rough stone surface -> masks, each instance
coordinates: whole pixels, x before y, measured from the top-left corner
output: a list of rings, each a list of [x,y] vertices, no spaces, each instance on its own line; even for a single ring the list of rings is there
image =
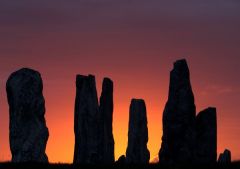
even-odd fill
[[[102,93],[100,99],[100,105],[101,125],[100,129],[101,129],[100,133],[102,133],[101,137],[101,141],[100,148],[101,160],[100,158],[101,163],[107,164],[114,163],[115,160],[114,155],[114,140],[112,130],[113,107],[113,82],[108,78],[104,78],[102,86]]]
[[[126,153],[126,161],[127,163],[138,164],[144,164],[149,162],[150,155],[148,150],[147,148],[148,136],[147,119],[146,112],[146,108],[144,100],[140,99],[132,99],[130,107],[129,120],[128,142],[128,145]]]
[[[174,63],[174,67],[170,74],[170,80],[168,100],[165,107],[163,114],[163,132],[162,143],[161,148],[159,152],[159,159],[160,163],[174,164],[179,163],[190,163],[194,162],[194,154],[196,134],[195,131],[195,122],[196,110],[194,102],[194,98],[190,82],[190,76],[188,66],[186,60],[179,60]]]
[[[207,163],[207,164],[211,163],[215,163],[217,159],[217,125],[216,112],[216,108],[209,108],[202,111],[197,115],[196,120],[197,141],[196,158],[196,162],[199,163]]]
[[[226,149],[224,152],[219,155],[218,163],[223,164],[230,164],[231,162],[231,154],[230,150]]]
[[[95,80],[95,78],[93,75],[85,76],[81,75],[77,75],[76,80],[76,92],[75,105],[74,124],[75,140],[74,163],[81,163],[85,164],[92,163],[90,164],[98,163],[100,157],[99,156],[100,132],[99,134],[100,119],[97,94]]]
[[[49,135],[44,116],[45,114],[45,103],[44,98],[42,93],[43,87],[41,76],[38,72],[27,68],[23,68],[11,74],[7,82],[6,87],[9,106],[10,118],[10,147],[12,155],[12,162],[48,162],[48,158],[45,152],[47,141]]]

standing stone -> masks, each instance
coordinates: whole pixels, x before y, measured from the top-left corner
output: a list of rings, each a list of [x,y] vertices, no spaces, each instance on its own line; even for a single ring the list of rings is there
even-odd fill
[[[129,120],[128,142],[128,145],[126,153],[126,161],[127,163],[136,164],[145,164],[149,162],[150,154],[147,148],[148,136],[147,119],[146,112],[146,108],[144,100],[140,99],[132,99],[130,107]]]
[[[100,133],[102,133],[102,135],[100,147],[101,151],[100,156],[101,154],[101,163],[105,164],[109,164],[114,163],[115,160],[114,155],[114,140],[112,130],[113,109],[113,82],[108,78],[104,78],[102,86],[102,93],[100,99],[100,105],[101,125],[101,129]]]
[[[100,143],[99,139],[100,135],[99,130],[99,124],[100,120],[98,103],[96,87],[95,81],[95,77],[93,75],[85,76],[81,75],[77,75],[76,80],[76,94],[75,105],[74,124],[75,140],[74,163],[81,163],[85,164],[89,163],[93,164],[99,162],[99,143]]]
[[[123,155],[121,155],[116,162],[116,164],[121,165],[125,165],[126,163],[126,157]]]
[[[27,68],[23,68],[11,74],[8,80],[6,86],[8,102],[9,106],[10,118],[10,147],[12,155],[12,162],[48,162],[48,158],[45,152],[47,141],[49,135],[44,116],[45,114],[45,103],[44,98],[42,93],[43,87],[41,76],[38,72]]]
[[[216,112],[216,108],[209,108],[202,111],[197,115],[196,120],[197,141],[196,158],[196,162],[199,163],[205,164],[216,163],[217,157],[217,125]]]
[[[231,154],[230,150],[226,149],[223,153],[220,154],[218,161],[219,164],[224,164],[224,165],[232,163],[231,162]]]
[[[170,80],[168,100],[165,107],[163,114],[163,132],[162,143],[161,148],[159,152],[159,159],[160,163],[172,164],[185,163],[189,164],[194,162],[194,154],[196,133],[195,132],[195,117],[196,113],[194,101],[194,97],[191,86],[190,81],[190,75],[188,67],[186,60],[179,60],[174,63],[174,67],[170,74]]]

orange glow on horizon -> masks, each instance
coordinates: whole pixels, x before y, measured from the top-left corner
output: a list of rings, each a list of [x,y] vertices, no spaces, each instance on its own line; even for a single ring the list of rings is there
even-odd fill
[[[164,69],[162,78],[154,77],[150,77],[148,73],[138,74],[133,74],[123,75],[119,72],[109,74],[102,72],[95,73],[98,96],[99,97],[101,93],[101,86],[102,80],[105,75],[113,80],[114,84],[114,101],[113,124],[113,131],[115,142],[115,160],[126,152],[127,144],[129,106],[132,98],[143,98],[146,102],[148,122],[148,129],[149,135],[148,148],[150,151],[151,159],[155,158],[158,154],[161,145],[162,127],[162,114],[168,95],[169,72],[172,68],[172,63],[169,62],[168,67]],[[74,132],[73,128],[74,114],[75,88],[75,74],[72,72],[70,78],[60,80],[62,83],[51,81],[52,77],[47,76],[47,72],[39,70],[42,74],[44,86],[44,94],[46,106],[46,119],[50,134],[46,151],[50,162],[62,162],[71,163],[73,159],[74,141]],[[218,153],[223,151],[226,148],[231,148],[233,155],[233,159],[237,160],[240,155],[236,150],[240,149],[237,140],[231,140],[227,137],[236,138],[236,133],[230,131],[234,128],[238,121],[229,118],[223,113],[228,112],[229,107],[221,100],[218,97],[225,93],[216,94],[215,92],[205,94],[203,90],[204,88],[199,85],[199,79],[203,77],[197,76],[199,72],[195,72],[190,62],[188,62],[190,67],[192,85],[195,96],[195,103],[197,108],[197,112],[209,106],[217,106],[218,130]],[[2,108],[5,115],[3,119],[1,134],[5,136],[1,142],[2,152],[4,152],[4,156],[0,156],[0,161],[10,160],[11,156],[9,148],[8,135],[8,107],[6,97],[3,85],[0,87],[2,91],[1,97],[4,102],[0,102]],[[86,71],[75,71],[78,72],[88,72]]]
[[[159,99],[154,96],[149,95],[149,91],[151,91],[151,86],[143,86],[150,89],[148,90],[142,90],[141,88],[136,86],[133,91],[131,88],[121,93],[117,91],[118,86],[116,81],[114,88],[114,101],[113,124],[113,131],[115,142],[115,161],[122,155],[124,155],[127,147],[128,136],[128,123],[129,109],[131,97],[131,93],[135,92],[135,98],[145,98],[147,109],[149,136],[148,148],[151,152],[151,158],[155,157],[158,153],[160,146],[161,142],[160,142],[162,133],[161,118],[161,108],[158,103]],[[73,126],[74,116],[75,87],[75,83],[76,82],[72,81],[71,88],[71,92],[63,93],[61,97],[68,98],[72,98],[65,101],[67,102],[57,103],[52,99],[48,99],[48,97],[52,97],[46,93],[46,88],[44,92],[46,100],[46,107],[47,109],[46,114],[47,124],[49,128],[50,135],[47,146],[47,152],[50,162],[64,162],[71,163],[73,159],[74,145],[74,133]],[[69,112],[69,115],[60,118],[61,120],[58,119],[58,116],[54,117],[50,117],[50,112]],[[97,87],[98,93],[98,97],[100,97],[101,91],[101,81],[96,76]],[[140,89],[142,91],[141,94],[136,94]],[[62,140],[57,140],[58,138],[62,138]],[[59,106],[53,106],[54,105],[61,105]]]

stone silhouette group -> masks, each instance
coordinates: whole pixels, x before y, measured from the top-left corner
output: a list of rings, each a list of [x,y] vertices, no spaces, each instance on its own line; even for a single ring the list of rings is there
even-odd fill
[[[209,108],[202,111],[196,115],[196,110],[194,102],[194,96],[191,88],[189,70],[186,60],[179,60],[174,63],[174,67],[170,75],[169,96],[163,114],[163,129],[162,144],[159,153],[159,162],[166,164],[195,163],[215,163],[217,160],[217,131],[216,108]],[[10,122],[10,147],[12,155],[12,162],[48,162],[48,158],[45,152],[47,142],[49,134],[45,119],[45,101],[42,93],[43,85],[40,73],[32,69],[24,68],[11,74],[6,84],[7,95],[9,104]],[[114,151],[114,140],[112,132],[113,104],[113,82],[108,78],[104,78],[102,86],[102,91],[99,104],[98,100],[95,79],[94,75],[85,76],[81,75],[77,75],[76,80],[76,91],[74,121],[75,144],[73,164],[111,164],[115,162]],[[146,164],[149,162],[150,154],[147,147],[148,135],[146,108],[144,100],[140,99],[132,99],[130,106],[129,115],[128,145],[126,152],[126,156],[121,156],[117,162],[129,164]],[[230,151],[226,150],[219,158],[219,162],[223,163],[227,163],[231,162],[231,155]]]

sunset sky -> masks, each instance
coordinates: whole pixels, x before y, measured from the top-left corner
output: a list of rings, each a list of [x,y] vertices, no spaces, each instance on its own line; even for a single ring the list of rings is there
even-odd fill
[[[46,103],[46,119],[50,135],[47,145],[47,152],[50,162],[73,162],[74,136],[73,125],[75,93],[75,74],[95,74],[99,97],[101,93],[101,83],[105,76],[111,78],[114,83],[114,101],[113,130],[115,141],[115,155],[116,159],[126,151],[127,141],[129,107],[131,98],[142,98],[146,101],[148,119],[149,139],[148,145],[151,155],[151,159],[157,156],[161,144],[162,128],[162,113],[167,100],[169,80],[169,73],[173,66],[173,62],[178,59],[186,58],[190,67],[192,85],[195,96],[195,103],[197,107],[197,112],[210,106],[217,106],[218,138],[218,153],[227,148],[231,149],[234,160],[240,159],[240,23],[240,0],[164,0],[41,0],[37,1],[27,0],[1,0],[0,5],[0,161],[11,160],[11,155],[9,145],[9,114],[5,86],[8,76],[14,71],[23,67],[29,67],[39,71],[42,75],[44,86],[44,95]]]

